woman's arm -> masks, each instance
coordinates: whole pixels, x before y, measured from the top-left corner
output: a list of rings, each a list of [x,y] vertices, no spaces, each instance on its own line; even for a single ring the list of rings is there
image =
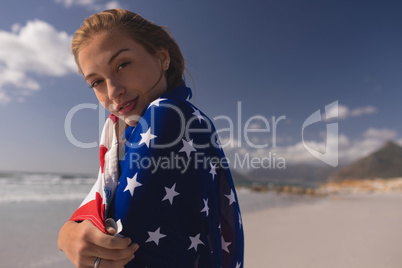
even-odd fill
[[[84,221],[79,223],[73,221],[69,221],[64,224],[59,233],[58,244],[59,249],[64,252],[72,263],[78,268],[89,267],[93,267],[96,259],[98,257],[102,259],[99,265],[100,268],[121,268],[131,260],[134,258],[134,253],[138,248],[138,244],[131,244],[130,238],[115,237],[115,236],[104,234],[88,220]],[[114,230],[107,227],[109,233],[113,234]]]

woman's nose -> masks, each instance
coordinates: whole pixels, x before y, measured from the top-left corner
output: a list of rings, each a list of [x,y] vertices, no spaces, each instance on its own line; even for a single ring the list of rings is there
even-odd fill
[[[119,101],[119,97],[120,99],[123,94],[124,96],[125,91],[125,87],[115,79],[108,79],[107,82],[108,96],[110,100],[115,100]]]

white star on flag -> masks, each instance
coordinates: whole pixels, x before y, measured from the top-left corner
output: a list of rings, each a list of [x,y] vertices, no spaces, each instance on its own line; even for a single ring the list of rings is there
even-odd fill
[[[229,200],[229,205],[230,205],[235,202],[236,202],[235,199],[234,193],[232,189],[231,188],[231,193],[228,195],[225,194],[225,195]]]
[[[196,151],[196,150],[193,146],[193,140],[192,140],[188,142],[186,140],[182,139],[183,145],[183,146],[180,150],[179,152],[184,152],[182,151],[186,152],[187,157],[189,157],[189,156],[192,151]]]
[[[240,213],[238,213],[239,221],[239,227],[240,229],[242,225],[242,221]]]
[[[120,233],[123,229],[122,223],[120,218],[116,223],[117,228],[116,229],[116,234],[115,235]]]
[[[173,198],[178,195],[179,195],[179,193],[175,191],[176,182],[171,188],[165,187],[166,194],[162,200],[162,201],[167,200],[169,200],[170,204],[174,203],[173,202]]]
[[[134,192],[134,191],[136,187],[138,187],[142,185],[141,183],[137,182],[137,174],[139,173],[137,173],[132,177],[134,178],[131,178],[127,177],[127,185],[123,192],[127,191],[128,189],[132,197]]]
[[[231,243],[232,242],[226,242],[223,237],[222,235],[221,238],[222,250],[224,250],[228,253],[230,253],[228,247]]]
[[[166,98],[159,98],[150,103],[149,108],[154,105],[157,106],[159,106],[159,103],[162,101],[166,100]]]
[[[141,141],[139,143],[140,146],[142,143],[145,143],[149,149],[149,146],[150,140],[154,139],[154,138],[158,136],[151,134],[151,129],[150,127],[147,131],[147,132],[139,134],[141,135]]]
[[[212,174],[212,175],[213,181],[216,174],[217,176],[216,169],[216,165],[214,165],[211,163],[210,162],[211,169],[209,173]]]
[[[159,244],[159,240],[164,237],[166,237],[166,235],[160,233],[160,227],[154,232],[148,232],[149,236],[149,238],[144,242],[152,242],[152,241],[156,243],[157,246]]]
[[[240,262],[236,262],[236,268],[240,268],[241,266],[241,262],[239,263]]]
[[[204,204],[204,208],[199,212],[206,212],[206,216],[208,216],[209,212],[208,201],[208,199],[203,199]]]
[[[193,108],[194,112],[192,114],[196,116],[197,116],[197,117],[199,121],[200,124],[201,122],[201,120],[205,120],[205,118],[201,115],[199,110]]]
[[[200,234],[198,234],[194,237],[189,236],[190,241],[191,239],[191,244],[189,248],[187,249],[190,250],[192,248],[194,248],[196,252],[197,250],[197,248],[199,244],[205,245],[204,244],[200,239]]]

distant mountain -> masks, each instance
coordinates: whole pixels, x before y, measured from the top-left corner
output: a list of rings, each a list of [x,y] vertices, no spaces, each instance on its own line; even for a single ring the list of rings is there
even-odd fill
[[[236,186],[251,186],[253,182],[247,175],[244,175],[235,170],[236,169],[232,169],[230,170],[232,177],[233,181]]]
[[[366,157],[360,159],[336,172],[331,176],[330,180],[333,181],[352,180],[359,179],[382,178],[389,178],[402,177],[402,148],[393,142],[391,141],[387,141],[384,146],[377,151],[371,154]]]
[[[287,164],[285,169],[266,169],[262,168],[253,170],[247,174],[248,179],[253,181],[263,183],[270,183],[282,185],[293,185],[314,186],[328,181],[328,179],[337,169],[327,165],[317,166],[305,164]]]

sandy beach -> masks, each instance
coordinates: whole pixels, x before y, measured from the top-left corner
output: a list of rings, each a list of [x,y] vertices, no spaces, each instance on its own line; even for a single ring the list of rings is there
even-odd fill
[[[389,193],[387,194],[364,194],[331,196],[317,202],[298,204],[287,207],[274,208],[248,213],[243,213],[243,221],[246,240],[245,267],[304,268],[333,268],[337,267],[358,268],[369,268],[402,267],[402,256],[401,252],[402,240],[402,233],[400,229],[402,225],[402,193]]]
[[[247,191],[239,191],[238,195],[242,210],[246,242],[245,259],[245,267],[250,268],[280,267],[293,268],[329,268],[333,267],[370,268],[402,267],[402,256],[401,252],[402,240],[401,228],[402,224],[402,194],[393,193],[381,194],[342,195],[327,197],[288,196],[283,194],[267,193],[255,193]],[[73,267],[57,248],[57,237],[59,228],[79,204],[80,200],[36,202],[25,202],[0,204],[0,223],[2,227],[0,235],[0,267],[5,268],[32,267],[45,268],[49,267],[68,268]]]

